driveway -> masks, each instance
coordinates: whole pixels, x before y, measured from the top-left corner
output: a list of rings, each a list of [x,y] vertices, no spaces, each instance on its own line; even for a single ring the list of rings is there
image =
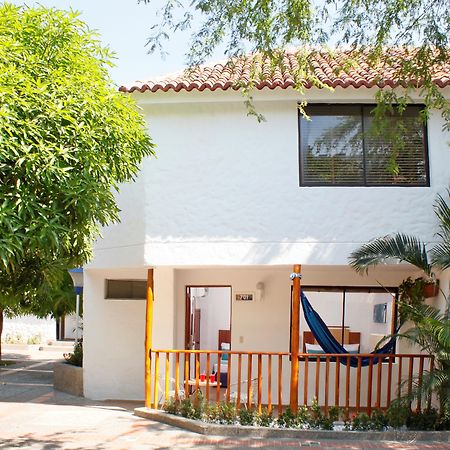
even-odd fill
[[[53,390],[52,369],[53,362],[62,358],[62,352],[5,350],[3,359],[17,359],[17,364],[0,369],[0,449],[11,449],[15,448],[48,450],[53,449],[167,449],[200,448],[205,450],[218,448],[233,449],[260,448],[268,449],[293,448],[338,449],[402,449],[407,450],[430,449],[450,449],[449,444],[433,443],[361,442],[330,441],[312,442],[306,440],[227,438],[203,436],[137,417],[132,414],[133,408],[143,404],[136,402],[110,401],[106,402],[92,401],[62,393]]]

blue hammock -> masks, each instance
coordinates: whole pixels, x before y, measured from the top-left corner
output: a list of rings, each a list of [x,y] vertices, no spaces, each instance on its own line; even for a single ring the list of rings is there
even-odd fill
[[[305,294],[301,291],[301,302],[304,313],[305,319],[313,335],[325,353],[348,355],[349,353],[334,337],[330,332],[327,326],[317,312],[312,307]],[[374,365],[382,361],[383,357],[377,358],[365,357],[361,358],[351,357],[347,357],[343,358],[339,358],[340,362],[346,366],[348,362],[353,367],[358,367],[358,359],[360,362],[361,366],[369,366],[371,359]],[[378,354],[382,355],[391,354],[395,344],[395,338],[391,338],[384,346],[373,352],[370,354]]]

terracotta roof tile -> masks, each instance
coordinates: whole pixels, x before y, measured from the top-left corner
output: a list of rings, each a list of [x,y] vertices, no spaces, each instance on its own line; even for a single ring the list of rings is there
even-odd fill
[[[230,60],[212,65],[201,66],[157,79],[133,83],[127,86],[121,86],[119,90],[125,92],[166,91],[205,91],[226,90],[230,89],[237,90],[252,79],[256,80],[254,86],[258,90],[279,88],[284,89],[295,86],[295,75],[299,66],[296,53],[286,52],[283,58],[283,62],[273,67],[267,58],[257,54]],[[365,55],[352,56],[347,52],[335,52],[331,54],[324,52],[316,52],[309,57],[308,61],[317,79],[325,85],[333,88],[340,87],[369,88],[374,86],[383,87],[395,87],[400,84],[396,78],[396,73],[398,66],[395,61],[408,56],[401,50],[390,52],[390,65],[380,63],[374,66],[370,65]],[[450,85],[450,62],[433,70],[432,77],[437,86],[442,88]],[[313,86],[311,82],[303,80],[304,87],[309,88]],[[350,55],[354,62],[352,65],[345,64]],[[415,79],[410,82],[419,84]]]

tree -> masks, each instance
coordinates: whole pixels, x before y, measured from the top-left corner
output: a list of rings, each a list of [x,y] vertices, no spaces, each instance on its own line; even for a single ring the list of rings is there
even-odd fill
[[[7,295],[3,294],[0,313],[0,338],[2,335],[4,318],[5,316],[10,318],[22,315],[33,315],[39,318],[44,318],[50,316],[56,319],[62,318],[66,315],[74,312],[76,308],[76,297],[72,280],[69,274],[66,270],[62,270],[58,273],[54,273],[54,278],[49,282],[44,281],[35,287],[29,287],[27,291],[23,291],[23,286],[19,286],[16,292],[13,285]],[[2,345],[0,340],[0,362],[2,358]]]
[[[101,46],[97,36],[79,18],[77,13],[39,7],[33,8],[2,3],[0,7],[0,316],[6,307],[15,307],[22,302],[42,302],[42,294],[46,290],[60,287],[62,278],[67,268],[80,266],[91,257],[93,240],[99,235],[99,227],[118,220],[119,210],[113,195],[121,183],[133,180],[144,157],[153,155],[153,144],[147,133],[145,120],[139,113],[132,99],[118,92],[107,74],[113,54]]]
[[[434,357],[434,364],[433,371],[426,372],[412,391],[410,398],[424,399],[433,393],[437,394],[439,400],[441,425],[448,427],[450,423],[450,333],[449,302],[447,297],[447,306],[444,312],[432,306],[424,304],[423,285],[424,279],[420,278],[413,282],[410,278],[402,283],[400,291],[399,305],[401,322],[408,320],[412,322],[412,326],[399,333],[399,337],[409,340]],[[383,263],[392,258],[409,263],[422,270],[426,277],[434,277],[434,269],[447,270],[450,266],[450,208],[443,196],[438,196],[435,205],[435,213],[439,220],[440,231],[438,235],[442,240],[428,251],[426,244],[416,237],[400,234],[378,238],[362,246],[351,254],[349,258],[351,266],[360,273],[366,273],[370,267]]]
[[[224,53],[229,57],[237,57],[250,51],[261,53],[283,69],[283,49],[294,46],[300,49],[297,54],[298,66],[295,81],[300,91],[307,81],[317,86],[323,86],[311,63],[312,57],[326,47],[344,47],[352,49],[342,64],[342,68],[350,66],[358,60],[358,55],[365,54],[365,60],[373,67],[386,63],[396,68],[394,78],[406,89],[397,90],[386,88],[378,91],[379,113],[389,104],[404,104],[408,102],[410,90],[419,87],[426,103],[425,116],[431,107],[441,110],[446,122],[446,127],[450,127],[450,106],[432,79],[433,71],[429,68],[448,68],[450,24],[447,0],[414,0],[406,2],[402,0],[284,0],[194,0],[190,2],[180,2],[176,0],[166,0],[162,9],[156,17],[160,17],[159,22],[153,25],[148,44],[150,53],[158,50],[164,53],[164,43],[176,32],[191,29],[191,45],[186,57],[190,66],[201,63],[212,55],[218,47],[224,48]],[[249,85],[267,75],[253,72],[253,79],[249,79]],[[137,0],[151,5],[151,0]]]

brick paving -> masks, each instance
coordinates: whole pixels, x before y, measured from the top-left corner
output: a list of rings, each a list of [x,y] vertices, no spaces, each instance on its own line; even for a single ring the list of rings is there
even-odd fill
[[[326,440],[315,441],[299,439],[228,438],[213,436],[203,436],[163,424],[140,418],[132,414],[133,408],[140,405],[136,402],[96,402],[54,391],[52,385],[52,362],[62,358],[61,354],[50,352],[5,351],[4,359],[17,359],[18,364],[0,369],[0,449],[15,449],[13,448],[46,450],[59,449],[96,449],[132,450],[200,448],[204,450],[221,448],[226,449],[254,449],[307,448],[331,450],[336,449],[366,449],[370,450],[393,449],[411,450],[442,449],[450,450],[450,443],[394,442]]]

